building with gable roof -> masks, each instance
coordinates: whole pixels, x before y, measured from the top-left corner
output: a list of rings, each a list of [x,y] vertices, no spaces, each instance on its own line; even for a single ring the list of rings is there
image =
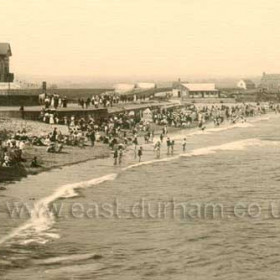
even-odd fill
[[[280,74],[266,74],[264,71],[259,87],[262,88],[263,90],[272,91],[279,91],[280,89]]]
[[[14,76],[11,72],[10,74],[10,58],[12,55],[11,48],[9,43],[0,43],[0,82],[5,83],[9,83],[13,82],[14,78]]]
[[[184,98],[215,98],[219,97],[219,90],[217,90],[215,84],[213,83],[186,83],[176,82],[174,83],[173,84],[173,89],[172,93],[173,97]]]

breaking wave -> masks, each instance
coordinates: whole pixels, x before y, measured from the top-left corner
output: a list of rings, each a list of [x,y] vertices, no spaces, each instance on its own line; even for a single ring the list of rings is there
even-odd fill
[[[60,187],[51,195],[42,199],[35,204],[31,214],[31,218],[23,225],[17,228],[9,234],[0,240],[0,245],[12,239],[14,239],[23,245],[35,242],[34,243],[44,244],[49,241],[60,237],[59,235],[50,231],[50,230],[55,222],[55,218],[51,211],[47,211],[49,204],[58,199],[74,197],[79,194],[75,191],[78,189],[88,188],[102,183],[108,181],[112,181],[116,179],[119,173],[112,173],[104,176],[87,181],[64,185]],[[124,168],[119,172],[123,172],[137,167],[171,161],[184,157],[191,157],[209,155],[221,151],[232,150],[230,151],[244,150],[251,146],[255,147],[258,146],[260,147],[268,145],[280,145],[280,142],[276,141],[266,141],[255,138],[249,139],[236,141],[220,145],[206,147],[197,149],[184,153],[175,156],[145,161],[130,165]]]

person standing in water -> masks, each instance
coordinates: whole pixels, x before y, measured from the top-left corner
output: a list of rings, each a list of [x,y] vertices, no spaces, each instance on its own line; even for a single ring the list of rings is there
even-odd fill
[[[138,155],[139,161],[140,163],[143,153],[143,149],[141,145],[140,148],[138,150]]]
[[[114,165],[117,165],[118,155],[118,151],[119,150],[115,149],[114,154]]]
[[[119,162],[119,166],[121,164],[123,155],[123,150],[121,147],[119,150],[119,156],[118,154]]]
[[[154,149],[156,154],[156,158],[160,158],[160,153],[161,143],[159,140],[155,145]]]
[[[133,140],[134,147],[134,151],[135,159],[137,156],[137,151],[136,153],[137,149],[138,141],[136,134]]]
[[[167,144],[167,155],[171,154],[170,153],[171,141],[169,137],[168,137],[166,142]]]
[[[173,156],[174,150],[175,142],[173,139],[171,142],[171,153]]]
[[[160,134],[160,138],[161,144],[163,141],[164,136],[163,133]]]
[[[183,152],[187,151],[186,150],[186,146],[187,142],[186,144],[186,138],[184,138],[182,146],[183,148]]]

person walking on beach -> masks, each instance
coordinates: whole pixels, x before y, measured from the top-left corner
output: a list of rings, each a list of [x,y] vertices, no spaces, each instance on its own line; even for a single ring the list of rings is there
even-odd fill
[[[118,157],[118,151],[119,150],[115,149],[114,154],[114,165],[117,165]]]
[[[137,136],[135,136],[133,142],[134,146],[134,150],[135,158],[137,157],[137,149],[138,141]]]
[[[171,154],[170,153],[171,141],[169,137],[168,137],[166,142],[167,144],[167,155]]]
[[[139,161],[140,163],[143,153],[143,149],[140,145],[140,148],[138,150],[138,155]]]
[[[184,153],[186,150],[186,146],[187,142],[186,144],[186,138],[184,138],[182,146],[183,150]]]

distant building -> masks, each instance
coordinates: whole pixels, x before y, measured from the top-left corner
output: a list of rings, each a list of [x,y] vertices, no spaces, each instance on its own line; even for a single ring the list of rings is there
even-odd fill
[[[173,84],[173,88],[172,93],[173,97],[184,98],[215,98],[219,97],[219,90],[217,90],[215,84],[213,83],[186,83],[176,82],[174,83]]]
[[[275,90],[279,91],[280,89],[280,74],[266,74],[264,71],[259,87],[265,90],[271,91],[275,91]]]
[[[156,84],[154,83],[147,83],[139,82],[138,84],[137,82],[135,87],[141,89],[146,89],[144,90],[152,89],[156,88]]]
[[[135,84],[131,84],[121,83],[120,84],[116,84],[114,87],[115,92],[121,94],[127,93],[133,91],[135,88]]]
[[[243,79],[241,80],[237,83],[237,87],[241,89],[248,90],[257,88],[256,87],[255,85],[251,80],[247,79]]]
[[[137,93],[157,88],[156,84],[154,83],[146,83],[141,82],[134,84],[120,83],[115,85],[114,88],[115,92],[121,94],[125,94],[130,93],[132,92]]]
[[[14,78],[14,76],[11,72],[10,74],[10,68],[9,61],[12,54],[11,50],[10,45],[9,43],[0,43],[0,82],[5,83],[9,83],[13,82]]]

